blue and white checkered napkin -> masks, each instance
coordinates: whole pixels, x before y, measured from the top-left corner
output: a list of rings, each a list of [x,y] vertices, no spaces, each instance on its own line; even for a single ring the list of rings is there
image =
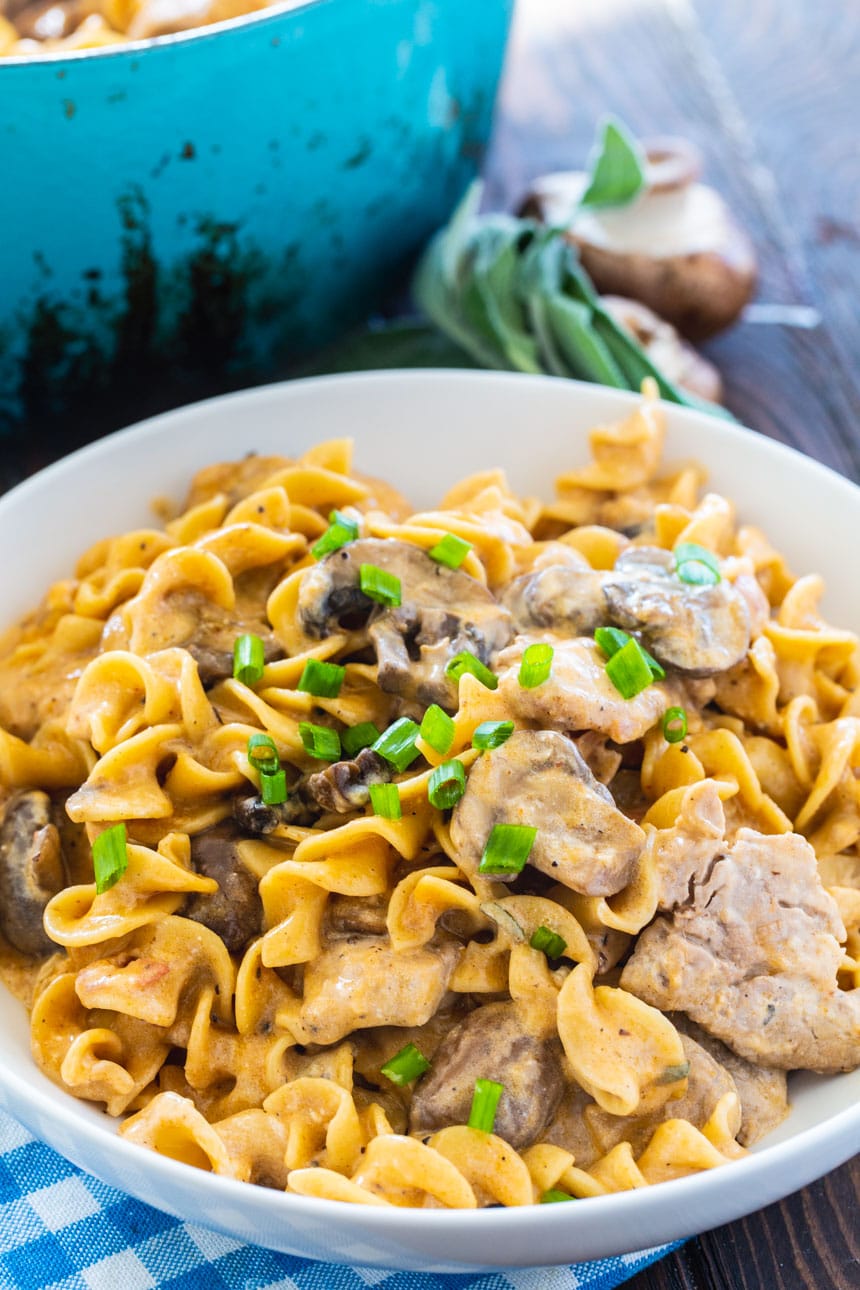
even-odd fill
[[[366,1290],[367,1286],[387,1290],[611,1290],[666,1253],[673,1245],[570,1267],[445,1275],[352,1268],[302,1259],[239,1242],[160,1212],[80,1171],[0,1111],[0,1287],[4,1290],[179,1290]]]

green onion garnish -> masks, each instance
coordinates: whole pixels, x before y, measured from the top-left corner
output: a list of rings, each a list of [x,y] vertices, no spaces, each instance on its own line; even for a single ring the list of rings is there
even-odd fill
[[[261,773],[261,793],[262,801],[268,805],[278,805],[287,801],[286,777],[283,768],[273,772]]]
[[[492,1133],[494,1129],[496,1112],[499,1100],[504,1089],[503,1085],[492,1080],[478,1079],[475,1083],[475,1087],[472,1104],[468,1121],[468,1127],[488,1133]]]
[[[443,810],[450,809],[458,802],[465,792],[465,771],[461,761],[454,759],[435,767],[429,778],[428,797],[431,804],[438,809]]]
[[[545,954],[547,958],[553,959],[561,957],[567,947],[567,943],[561,936],[542,924],[535,931],[529,941],[531,947]]]
[[[391,820],[398,820],[402,818],[402,811],[399,790],[396,784],[389,783],[369,785],[370,801],[375,814],[383,818]]]
[[[330,526],[326,531],[311,548],[313,556],[318,560],[357,539],[359,535],[359,524],[335,509],[330,513]]]
[[[114,885],[125,872],[128,866],[127,831],[125,823],[119,823],[106,829],[96,837],[92,845],[92,856],[97,894],[102,894]]]
[[[311,658],[306,663],[297,686],[297,690],[319,697],[334,698],[338,696],[345,677],[345,670],[343,666]]]
[[[688,730],[687,714],[682,707],[669,707],[664,715],[662,723],[662,729],[664,737],[671,744],[680,742],[686,737]]]
[[[529,689],[535,688],[544,683],[550,675],[554,651],[553,647],[546,643],[535,643],[528,646],[523,653],[518,676],[520,686]]]
[[[461,538],[451,533],[446,533],[440,541],[429,550],[428,554],[434,560],[452,569],[458,569],[472,548],[472,544]]]
[[[538,831],[536,827],[511,824],[497,824],[493,828],[485,846],[479,868],[480,874],[517,874],[521,872],[527,861]]]
[[[306,722],[299,722],[298,731],[305,750],[309,755],[317,759],[332,762],[339,760],[341,755],[340,738],[336,730]]]
[[[610,658],[628,643],[631,638],[629,633],[614,627],[600,627],[594,631],[594,639],[606,657]]]
[[[698,585],[715,585],[721,581],[721,576],[718,559],[711,551],[697,543],[680,543],[674,550],[676,572],[681,580],[689,584]]]
[[[372,722],[363,722],[347,729],[341,734],[341,740],[344,751],[351,757],[355,757],[362,749],[370,746],[380,737],[380,733],[376,725]]]
[[[549,1189],[543,1193],[540,1199],[541,1204],[562,1202],[575,1200],[577,1198],[561,1189]]]
[[[609,659],[605,666],[606,673],[616,689],[625,699],[633,698],[653,683],[655,678],[645,652],[635,639],[631,639]]]
[[[276,772],[281,764],[275,741],[268,734],[256,733],[249,738],[247,748],[247,757],[250,764],[253,768],[262,774],[270,774]]]
[[[430,1063],[413,1043],[409,1043],[380,1068],[381,1073],[394,1084],[401,1087],[414,1081],[430,1069]]]
[[[453,742],[455,731],[455,725],[453,720],[439,705],[433,704],[426,710],[420,726],[420,732],[422,739],[440,755],[445,755],[449,750]]]
[[[246,685],[251,686],[261,679],[265,665],[263,640],[255,634],[245,634],[238,637],[234,643],[233,662],[233,677]]]
[[[419,755],[415,743],[420,732],[418,724],[405,717],[397,720],[373,743],[372,748],[400,772],[404,772]]]
[[[487,721],[480,724],[476,729],[472,738],[472,747],[483,751],[497,748],[507,741],[514,729],[514,723],[510,720],[503,721]]]
[[[399,606],[401,602],[401,581],[397,576],[372,564],[361,564],[360,569],[360,589],[369,598],[379,603],[390,606]]]
[[[472,653],[468,651],[461,651],[452,658],[445,667],[446,674],[458,681],[466,673],[470,673],[488,689],[495,690],[498,686],[498,679],[495,674]]]

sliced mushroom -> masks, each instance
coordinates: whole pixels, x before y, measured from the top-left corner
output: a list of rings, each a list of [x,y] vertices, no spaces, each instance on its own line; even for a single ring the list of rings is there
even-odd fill
[[[638,633],[646,647],[663,663],[689,675],[701,677],[722,673],[741,661],[749,648],[751,631],[749,610],[745,599],[726,578],[714,585],[696,585],[683,582],[675,571],[675,560],[671,552],[652,547],[630,548],[620,556],[611,575],[605,579],[604,590],[610,621],[625,630]]]
[[[324,810],[339,813],[347,813],[355,810],[366,804],[369,799],[369,789],[371,785],[389,783],[393,776],[393,767],[369,747],[360,751],[354,760],[344,760],[331,764],[319,772],[311,775],[307,781],[307,791]]]
[[[555,1113],[563,1093],[562,1052],[558,1039],[539,1039],[525,1028],[521,1014],[514,1003],[492,1003],[476,1009],[452,1029],[434,1055],[432,1069],[417,1085],[410,1106],[409,1129],[411,1133],[431,1132],[468,1121],[476,1080],[481,1078],[499,1081],[504,1087],[496,1113],[494,1132],[518,1151],[537,1141]]]
[[[517,631],[527,631],[534,627],[551,627],[572,635],[587,635],[606,622],[606,604],[603,592],[603,576],[599,570],[558,564],[539,569],[516,578],[505,590],[502,600],[510,611]]]
[[[584,172],[555,173],[536,180],[523,209],[547,224],[564,226],[598,292],[637,299],[689,337],[707,337],[734,322],[753,293],[756,280],[756,257],[748,236],[737,224],[722,197],[712,188],[698,182],[700,157],[684,140],[664,139],[644,145],[648,162],[645,190],[628,206],[596,209],[578,206],[589,178]]]
[[[211,894],[198,894],[189,898],[183,911],[185,917],[201,923],[220,936],[230,953],[239,953],[262,932],[263,912],[256,878],[242,862],[237,848],[238,836],[232,827],[220,825],[191,838],[191,863],[197,872],[218,881],[219,890]]]
[[[628,331],[664,376],[673,383],[704,400],[716,403],[721,402],[723,394],[722,378],[717,368],[681,337],[673,326],[639,301],[619,296],[606,295],[603,299],[604,306],[624,329]]]
[[[50,799],[45,792],[29,790],[14,795],[7,801],[0,830],[0,927],[10,944],[23,954],[44,957],[58,948],[47,936],[43,924],[43,914],[48,901],[62,889],[66,882],[65,864],[58,831],[52,820]]]
[[[264,659],[267,664],[285,656],[284,651],[271,629],[261,624],[247,625],[239,622],[215,623],[200,617],[197,634],[183,646],[197,662],[199,679],[206,690],[218,682],[233,676],[234,646],[237,637],[250,631],[262,638],[264,649]]]
[[[269,834],[282,825],[311,826],[318,817],[319,811],[316,802],[309,800],[305,783],[301,781],[289,791],[286,802],[275,805],[266,804],[259,795],[247,795],[234,798],[232,812],[234,821],[242,833],[256,836]]]
[[[362,539],[342,547],[305,573],[298,596],[298,617],[303,630],[311,637],[322,638],[343,627],[366,624],[377,655],[379,688],[425,705],[434,702],[449,708],[456,706],[456,686],[445,673],[446,665],[457,652],[468,650],[485,663],[510,640],[512,633],[510,615],[481,583],[467,575],[435,561],[416,545],[391,539]],[[375,565],[400,579],[402,603],[395,607],[378,606],[360,588],[360,571],[363,564]]]
[[[383,894],[369,897],[358,897],[334,894],[328,900],[325,916],[325,931],[332,936],[354,935],[371,936],[384,936],[387,931],[387,895]]]
[[[470,772],[465,793],[455,809],[451,821],[451,836],[460,865],[469,873],[476,873],[487,840],[495,824],[534,825],[538,829],[528,863],[571,889],[590,895],[610,895],[627,885],[646,840],[642,829],[619,812],[608,789],[596,780],[572,741],[556,731],[516,731],[501,747],[480,757]],[[500,881],[512,880],[499,874]]]

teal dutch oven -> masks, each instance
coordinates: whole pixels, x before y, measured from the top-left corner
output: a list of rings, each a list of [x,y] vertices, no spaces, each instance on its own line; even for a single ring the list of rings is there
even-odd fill
[[[513,0],[304,0],[180,35],[74,54],[0,59],[0,428],[61,432],[64,422],[95,432],[169,405],[274,377],[367,314],[401,276],[430,233],[444,221],[478,167],[487,140]]]

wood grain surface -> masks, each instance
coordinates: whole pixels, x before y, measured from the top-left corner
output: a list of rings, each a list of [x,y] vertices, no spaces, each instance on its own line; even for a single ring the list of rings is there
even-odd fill
[[[614,111],[640,135],[678,133],[693,139],[704,152],[707,178],[720,188],[752,235],[762,263],[758,302],[790,307],[796,322],[812,309],[821,316],[815,328],[744,322],[707,347],[725,377],[729,405],[740,420],[817,458],[860,481],[860,157],[856,122],[860,109],[860,4],[851,0],[520,0],[494,141],[487,167],[489,205],[514,206],[538,173],[582,165],[601,114]],[[860,1284],[860,1161],[856,1160],[780,1204],[694,1240],[629,1283],[630,1290],[858,1290]]]

